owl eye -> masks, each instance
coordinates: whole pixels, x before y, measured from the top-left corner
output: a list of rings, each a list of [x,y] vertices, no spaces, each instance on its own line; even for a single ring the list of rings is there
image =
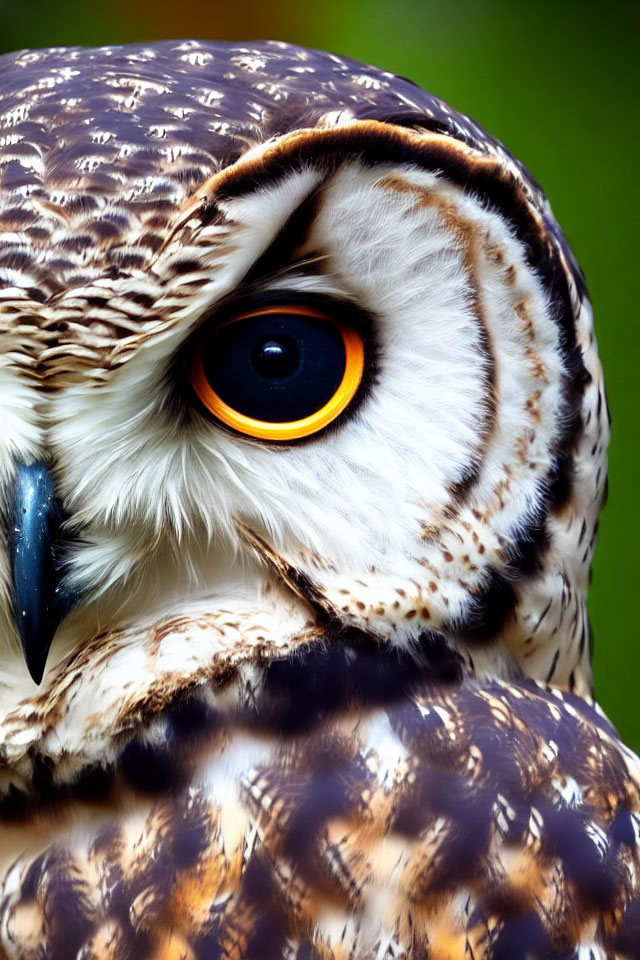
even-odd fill
[[[263,440],[290,441],[312,435],[332,423],[351,403],[362,381],[365,353],[363,339],[354,327],[339,317],[304,306],[283,305],[258,309],[229,319],[205,334],[194,352],[191,368],[191,382],[197,396],[208,411],[224,424],[243,434]]]

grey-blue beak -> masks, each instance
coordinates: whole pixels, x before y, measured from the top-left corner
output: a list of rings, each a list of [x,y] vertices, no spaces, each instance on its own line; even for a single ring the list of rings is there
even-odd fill
[[[18,464],[15,476],[13,508],[11,517],[9,542],[13,580],[15,618],[26,664],[32,678],[37,684],[41,682],[50,646],[58,626],[73,605],[73,597],[61,587],[63,568],[61,527],[65,518],[60,502],[55,496],[52,478],[46,465],[41,462],[33,464]]]

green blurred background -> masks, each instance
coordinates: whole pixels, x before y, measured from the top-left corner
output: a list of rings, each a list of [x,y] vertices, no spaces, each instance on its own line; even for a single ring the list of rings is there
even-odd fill
[[[603,517],[590,598],[590,613],[594,629],[596,690],[602,705],[629,743],[640,750],[640,713],[637,692],[640,670],[639,631],[633,596],[640,593],[640,526],[636,495],[640,496],[640,462],[637,425],[640,354],[636,315],[640,294],[638,172],[638,63],[640,4],[633,2],[476,0],[327,0],[311,5],[282,0],[108,0],[29,0],[0,0],[0,50],[66,44],[97,44],[182,37],[225,39],[275,38],[332,50],[408,76],[476,119],[506,143],[541,182],[585,272],[592,296],[613,418],[609,502]]]

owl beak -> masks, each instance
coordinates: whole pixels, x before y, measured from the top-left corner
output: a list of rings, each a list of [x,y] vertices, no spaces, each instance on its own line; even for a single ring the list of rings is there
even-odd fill
[[[15,619],[27,668],[35,684],[41,682],[50,646],[58,626],[73,604],[72,596],[60,586],[64,570],[60,555],[62,543],[61,532],[64,516],[60,502],[55,496],[52,478],[46,465],[41,462],[29,465],[18,464],[15,476],[12,520],[9,539],[13,585]]]

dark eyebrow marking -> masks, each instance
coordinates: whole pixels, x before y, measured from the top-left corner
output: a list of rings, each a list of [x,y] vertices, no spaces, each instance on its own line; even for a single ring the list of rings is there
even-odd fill
[[[275,237],[270,245],[252,266],[244,279],[245,285],[279,273],[285,268],[292,265],[296,262],[296,253],[303,245],[307,239],[318,209],[322,193],[322,186],[314,189],[294,210],[292,214]]]

